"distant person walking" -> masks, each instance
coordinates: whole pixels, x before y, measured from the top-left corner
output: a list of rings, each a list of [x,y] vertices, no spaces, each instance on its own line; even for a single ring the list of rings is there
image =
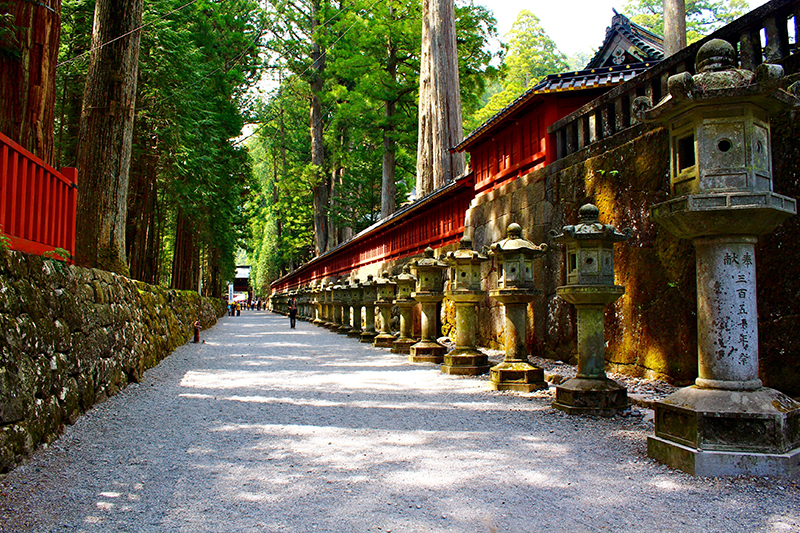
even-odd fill
[[[296,300],[293,296],[289,306],[290,329],[295,329],[296,325],[297,307]]]

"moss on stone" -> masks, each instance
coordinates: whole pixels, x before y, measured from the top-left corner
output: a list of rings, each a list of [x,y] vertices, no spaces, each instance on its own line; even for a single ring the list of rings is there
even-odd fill
[[[19,463],[37,445],[56,438],[65,423],[73,423],[82,412],[120,390],[132,381],[138,381],[146,369],[154,366],[190,337],[192,323],[199,319],[206,329],[225,313],[225,303],[218,299],[203,298],[191,291],[173,291],[151,286],[107,272],[71,266],[62,270],[49,268],[47,260],[10,251],[0,258],[0,473]]]

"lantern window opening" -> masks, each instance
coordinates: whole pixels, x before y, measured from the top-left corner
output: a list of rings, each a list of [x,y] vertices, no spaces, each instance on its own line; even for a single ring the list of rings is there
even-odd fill
[[[726,138],[725,138],[718,140],[717,147],[719,151],[725,153],[729,151],[733,146],[732,142],[728,139]]]
[[[679,174],[695,166],[696,164],[695,142],[694,133],[692,133],[677,140],[678,172]]]
[[[573,253],[569,253],[568,255],[569,265],[569,272],[573,272],[578,269],[577,268],[577,254]]]

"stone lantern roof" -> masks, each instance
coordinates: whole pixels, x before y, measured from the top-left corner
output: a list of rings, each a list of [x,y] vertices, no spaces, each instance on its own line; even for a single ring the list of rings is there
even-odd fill
[[[473,242],[471,238],[464,236],[459,243],[459,248],[455,251],[447,253],[443,258],[446,262],[453,264],[455,263],[474,262],[480,263],[488,258],[479,252],[472,249]]]
[[[586,204],[578,210],[579,224],[575,225],[567,225],[562,228],[562,233],[558,234],[554,230],[552,234],[554,242],[562,243],[573,240],[601,240],[613,242],[620,242],[629,239],[632,231],[628,228],[620,232],[616,227],[599,222],[599,209],[592,204]]]
[[[772,114],[800,105],[796,96],[800,91],[800,81],[789,87],[790,93],[778,87],[784,76],[783,66],[765,63],[758,66],[754,72],[737,68],[735,61],[736,53],[729,42],[719,39],[713,39],[706,43],[699,49],[696,60],[698,71],[695,75],[685,72],[670,77],[668,81],[669,95],[655,105],[646,97],[638,97],[634,102],[634,114],[641,120],[647,122],[663,122],[699,105],[709,105],[718,104],[728,106],[740,102],[748,102],[757,105]]]
[[[410,273],[410,268],[407,264],[402,267],[402,273],[394,277],[396,282],[406,282],[410,281],[416,283],[416,277]]]
[[[427,247],[424,251],[424,258],[416,260],[411,262],[411,266],[417,269],[434,268],[443,268],[447,267],[447,264],[439,260],[434,257],[434,251],[431,247]]]
[[[511,223],[507,228],[507,238],[489,245],[489,252],[493,254],[505,254],[519,252],[525,254],[536,255],[540,255],[547,252],[548,248],[547,244],[542,244],[538,246],[522,237],[522,227],[517,223]]]

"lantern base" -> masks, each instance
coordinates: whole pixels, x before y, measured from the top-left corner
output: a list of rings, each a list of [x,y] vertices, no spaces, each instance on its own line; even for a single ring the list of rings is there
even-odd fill
[[[411,338],[399,338],[393,342],[391,352],[397,354],[409,354],[411,346],[413,346],[417,341]]]
[[[428,363],[441,364],[443,361],[446,348],[436,342],[430,341],[420,341],[410,347],[408,362],[413,363]]]
[[[677,391],[655,405],[655,436],[648,437],[648,455],[662,463],[695,476],[781,475],[792,476],[800,475],[800,403],[773,389],[765,388],[754,391],[735,391],[715,389],[701,389],[695,385]]]
[[[453,375],[468,375],[475,376],[485,374],[489,372],[491,366],[487,356],[483,353],[476,349],[466,347],[462,348],[457,347],[444,356],[444,362],[441,368],[442,372]]]
[[[342,325],[338,327],[335,331],[340,334],[346,335],[350,333],[351,327],[349,324],[342,324]]]
[[[373,344],[374,347],[387,348],[392,348],[393,344],[396,339],[396,337],[390,334],[381,333],[374,337]]]
[[[322,320],[320,319],[317,319],[313,320],[312,324],[316,326],[322,326],[326,323]]]
[[[359,341],[362,343],[373,343],[374,340],[377,335],[377,332],[373,331],[364,331],[360,333]]]
[[[351,329],[347,332],[347,336],[351,338],[360,338],[361,333],[361,329]]]
[[[625,409],[629,406],[627,395],[627,389],[610,379],[604,377],[600,378],[573,378],[556,387],[556,398],[551,406],[571,415],[590,415],[610,417]]]
[[[506,361],[490,368],[490,376],[489,389],[500,391],[508,390],[524,392],[532,392],[536,390],[544,389],[548,388],[548,384],[544,379],[544,374],[542,369],[536,367],[525,361]]]

